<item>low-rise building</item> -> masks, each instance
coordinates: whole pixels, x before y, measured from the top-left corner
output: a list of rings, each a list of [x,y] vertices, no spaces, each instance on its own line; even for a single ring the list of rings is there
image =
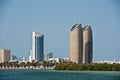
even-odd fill
[[[11,60],[12,62],[17,61],[18,61],[18,57],[12,54],[11,56]]]
[[[49,59],[53,58],[53,53],[49,52],[47,53],[46,53],[45,57],[45,61],[48,61]]]
[[[58,63],[63,62],[63,59],[61,58],[51,58],[47,61],[50,62],[54,63],[57,62]]]

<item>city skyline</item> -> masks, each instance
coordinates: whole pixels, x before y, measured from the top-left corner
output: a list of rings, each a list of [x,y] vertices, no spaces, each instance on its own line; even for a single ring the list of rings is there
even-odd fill
[[[103,1],[105,0],[98,1],[94,0],[90,1],[86,0],[82,1],[83,0],[69,1],[70,0],[63,1],[65,0],[57,1],[43,1],[35,0],[37,1],[30,0],[12,1],[4,0],[6,1],[2,0],[0,2],[0,12],[1,10],[0,17],[0,48],[3,49],[8,48],[6,49],[11,49],[11,53],[17,56],[22,57],[28,57],[32,45],[31,42],[32,42],[31,37],[31,32],[35,31],[44,33],[45,37],[45,48],[44,52],[53,52],[55,57],[69,57],[69,31],[72,25],[72,24],[79,23],[86,24],[91,24],[93,31],[92,29],[93,35],[93,50],[94,60],[114,60],[112,59],[120,60],[120,46],[119,48],[120,42],[119,44],[120,38],[119,36],[120,32],[120,26],[119,28],[120,22],[119,22],[120,17],[119,2],[115,1]]]

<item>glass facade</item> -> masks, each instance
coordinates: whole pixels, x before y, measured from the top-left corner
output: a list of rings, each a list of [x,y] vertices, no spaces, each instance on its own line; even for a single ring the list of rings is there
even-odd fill
[[[42,33],[38,32],[32,32],[32,49],[30,53],[30,57],[29,61],[34,61],[32,60],[39,61],[43,61],[44,59],[44,35]]]
[[[43,58],[44,54],[43,56],[44,52],[44,36],[42,35],[40,36],[35,36],[35,57],[36,61],[43,61]]]

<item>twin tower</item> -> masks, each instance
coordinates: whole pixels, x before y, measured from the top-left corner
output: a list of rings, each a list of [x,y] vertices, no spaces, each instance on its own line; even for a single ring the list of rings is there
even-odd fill
[[[82,28],[82,24],[76,24],[72,26],[70,33],[70,60],[71,62],[80,63],[92,63],[93,53],[93,45],[92,34],[92,30],[90,25],[88,25]]]

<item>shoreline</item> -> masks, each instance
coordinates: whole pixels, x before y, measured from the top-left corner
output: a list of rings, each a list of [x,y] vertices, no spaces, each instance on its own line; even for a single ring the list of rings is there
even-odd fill
[[[65,72],[69,71],[73,72],[71,71],[75,72],[73,71],[78,72],[82,71],[81,72],[83,71],[84,72],[88,72],[91,71],[89,72],[93,71],[98,72],[96,71],[101,72],[107,71],[108,73],[109,71],[105,70],[104,71],[102,70],[61,70],[49,69],[44,69],[32,68],[13,68],[15,69],[12,68],[10,69],[0,69],[0,71],[5,70],[48,70],[61,71],[67,71]],[[109,72],[120,72],[120,71],[111,71]]]
[[[52,68],[0,68],[0,70],[55,70]]]

